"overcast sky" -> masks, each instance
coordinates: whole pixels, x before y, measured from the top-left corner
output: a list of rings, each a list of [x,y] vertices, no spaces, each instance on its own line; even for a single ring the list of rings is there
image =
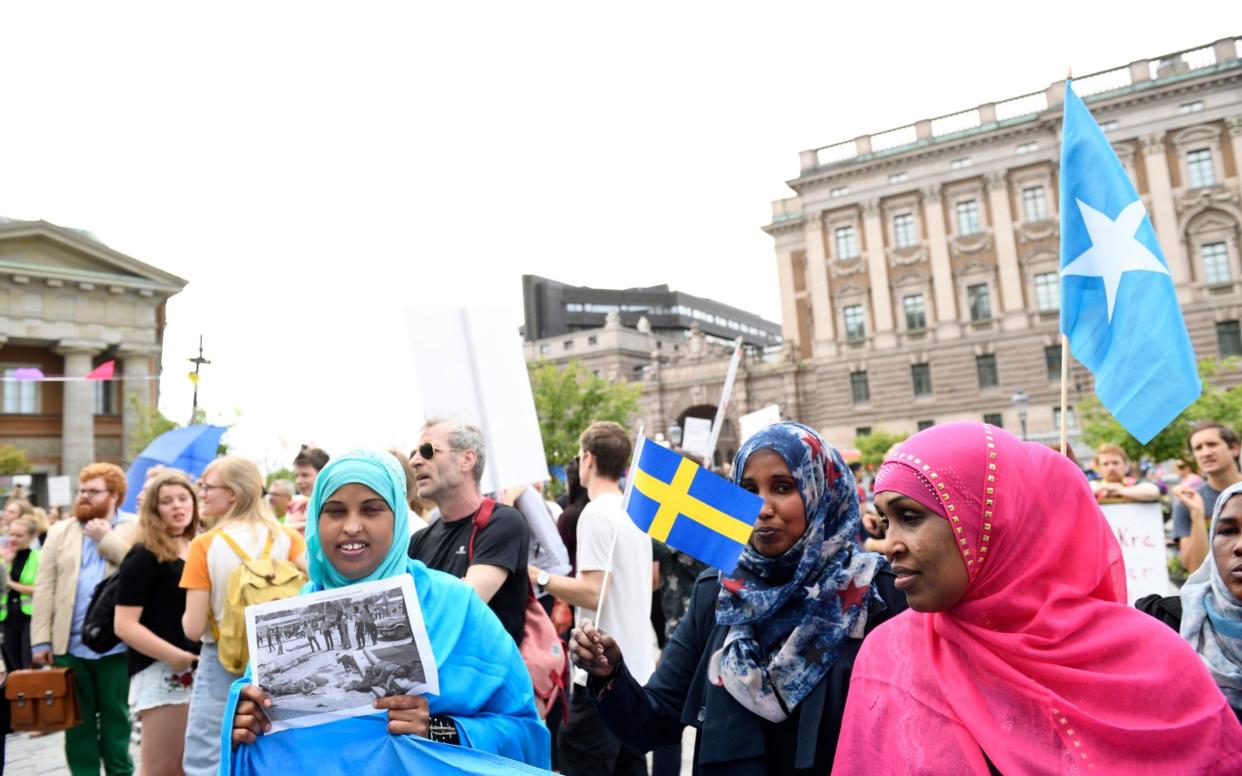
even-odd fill
[[[418,302],[496,306],[521,324],[521,274],[534,273],[575,284],[617,288],[662,283],[780,320],[772,241],[760,228],[798,170],[798,151],[1041,89],[1072,68],[1079,76],[1242,33],[1230,3],[1087,3],[631,2],[611,5],[577,2],[303,2],[5,4],[0,54],[5,118],[0,126],[0,215],[88,229],[114,248],[191,281],[168,307],[161,408],[177,421],[190,415],[189,358],[202,332],[208,355],[199,397],[214,421],[233,423],[232,446],[270,466],[285,462],[301,441],[316,440],[334,453],[363,444],[412,445],[421,416],[403,311]]]

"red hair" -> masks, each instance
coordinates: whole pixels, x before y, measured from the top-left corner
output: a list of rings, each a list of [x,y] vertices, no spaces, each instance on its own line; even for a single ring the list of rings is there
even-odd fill
[[[88,465],[83,468],[79,476],[79,484],[95,478],[102,478],[105,482],[108,491],[115,496],[118,502],[123,502],[127,491],[127,483],[124,471],[113,463],[97,462]]]

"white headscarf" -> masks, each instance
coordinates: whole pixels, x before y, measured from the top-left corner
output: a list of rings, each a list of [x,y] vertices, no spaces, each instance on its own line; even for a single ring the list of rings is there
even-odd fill
[[[1202,657],[1219,687],[1235,711],[1242,711],[1242,602],[1230,593],[1223,580],[1210,545],[1207,558],[1189,578],[1180,592],[1183,609],[1180,633]],[[1209,545],[1214,540],[1223,508],[1230,498],[1242,492],[1242,483],[1237,483],[1224,490],[1216,500],[1209,535]]]

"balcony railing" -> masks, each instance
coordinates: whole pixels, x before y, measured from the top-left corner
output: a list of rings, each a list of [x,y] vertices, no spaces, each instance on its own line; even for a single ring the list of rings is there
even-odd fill
[[[803,152],[801,165],[803,173],[870,155],[926,144],[963,132],[1032,117],[1063,101],[1063,90],[1059,80],[1045,89],[995,103],[991,103]],[[1076,93],[1085,98],[1125,89],[1141,82],[1159,81],[1213,68],[1228,62],[1237,63],[1242,38],[1228,38],[1209,45],[1168,54],[1151,59],[1075,78],[1073,82]]]

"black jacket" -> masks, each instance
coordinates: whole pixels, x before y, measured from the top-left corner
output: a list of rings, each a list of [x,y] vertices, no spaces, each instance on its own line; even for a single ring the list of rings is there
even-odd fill
[[[729,627],[714,621],[719,584],[714,570],[697,578],[687,613],[664,649],[659,666],[644,688],[637,683],[622,662],[612,680],[591,679],[588,687],[607,726],[626,745],[640,752],[679,741],[684,724],[697,728],[694,774],[740,776],[775,774],[827,773],[832,765],[853,664],[862,640],[847,639],[838,658],[815,689],[795,708],[791,717],[780,723],[770,723],[743,707],[723,688],[707,682],[707,667],[712,654],[721,648]],[[885,564],[875,578],[874,588],[883,602],[872,601],[866,628],[867,632],[906,608],[905,597],[894,587],[894,576]]]

